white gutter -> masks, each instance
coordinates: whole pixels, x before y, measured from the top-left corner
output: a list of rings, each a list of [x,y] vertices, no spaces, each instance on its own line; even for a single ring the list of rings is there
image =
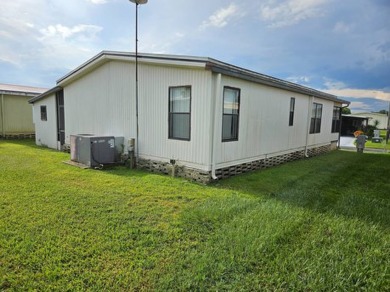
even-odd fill
[[[218,178],[216,175],[216,153],[217,145],[218,147],[217,141],[219,141],[217,135],[218,132],[217,127],[219,123],[218,122],[219,118],[217,114],[218,110],[219,99],[221,92],[221,73],[218,73],[217,76],[214,100],[214,119],[213,123],[212,144],[212,152],[211,150],[212,155],[211,160],[211,164],[212,170],[211,175],[214,180],[217,180]]]
[[[307,123],[306,139],[305,148],[305,154],[304,154],[306,158],[309,157],[308,154],[308,147],[309,139],[310,129],[311,119],[313,104],[314,98],[315,97],[311,96],[309,98],[308,108]]]

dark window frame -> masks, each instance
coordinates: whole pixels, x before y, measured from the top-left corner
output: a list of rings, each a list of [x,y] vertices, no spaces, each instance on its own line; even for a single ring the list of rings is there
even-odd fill
[[[239,123],[240,109],[241,93],[241,89],[239,88],[232,87],[228,86],[224,86],[223,91],[223,95],[222,116],[222,142],[225,142],[238,141],[239,137]],[[237,103],[237,108],[236,113],[225,113],[225,94],[226,90],[233,90],[238,92]],[[224,138],[224,121],[226,121],[226,117],[230,117],[231,119],[231,126],[230,124],[231,132],[231,137],[227,138]]]
[[[168,139],[186,141],[190,141],[191,139],[191,123],[192,101],[192,89],[191,85],[184,85],[182,86],[170,86],[168,90]],[[171,95],[173,90],[175,89],[179,89],[180,88],[189,88],[190,92],[189,100],[189,112],[176,112],[172,111],[171,102],[172,95]],[[178,115],[188,115],[189,124],[188,129],[188,137],[182,138],[184,137],[179,137],[174,135],[173,124],[175,119],[173,118]]]
[[[40,111],[41,121],[47,121],[47,106],[45,105],[41,105],[40,107]]]
[[[332,123],[332,127],[331,132],[334,133],[338,133],[340,132],[341,120],[341,107],[335,106],[334,106],[333,110]]]
[[[308,133],[313,134],[320,133],[321,131],[321,126],[322,114],[323,104],[317,103],[313,103],[312,109],[312,113],[310,127],[310,132]]]
[[[290,99],[290,103],[289,120],[289,126],[293,126],[294,122],[295,105],[295,99],[296,98],[292,97]]]

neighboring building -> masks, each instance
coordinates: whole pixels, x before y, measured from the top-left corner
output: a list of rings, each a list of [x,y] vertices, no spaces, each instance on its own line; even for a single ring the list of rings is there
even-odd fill
[[[388,115],[386,114],[377,113],[373,112],[367,112],[365,113],[354,113],[353,115],[358,117],[359,116],[364,117],[368,117],[368,125],[375,126],[375,121],[378,121],[377,128],[378,129],[387,129],[388,121]]]
[[[6,84],[0,84],[0,138],[16,138],[33,137],[35,132],[34,128],[31,105],[28,102],[28,100],[41,94],[48,89],[41,88]]]
[[[139,156],[138,166],[168,172],[170,168],[176,169],[176,174],[205,182],[209,180],[268,166],[325,152],[337,147],[342,106],[349,103],[332,95],[208,58],[149,54],[140,54],[138,59],[139,69],[138,122],[136,113],[135,80],[135,54],[104,51],[58,80],[57,87],[29,101],[33,104],[37,144],[59,149],[70,144],[70,134],[90,134],[102,136],[122,136],[127,141],[132,138],[138,139],[136,152]]]

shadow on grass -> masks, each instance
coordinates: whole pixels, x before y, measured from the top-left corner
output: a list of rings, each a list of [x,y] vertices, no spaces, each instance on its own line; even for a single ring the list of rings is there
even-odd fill
[[[389,180],[390,168],[390,156],[377,154],[361,154],[338,151],[319,157],[290,163],[277,167],[231,178],[218,183],[217,187],[232,189],[252,196],[281,201],[295,206],[309,209],[318,212],[330,213],[359,219],[380,225],[386,228],[390,228],[390,184]]]

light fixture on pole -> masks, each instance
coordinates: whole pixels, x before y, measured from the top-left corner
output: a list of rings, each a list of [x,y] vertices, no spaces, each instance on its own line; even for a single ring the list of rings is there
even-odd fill
[[[138,107],[138,5],[145,4],[149,1],[147,0],[128,0],[131,2],[135,4],[136,4],[136,13],[135,34],[135,84],[136,90],[135,88],[136,109],[136,160],[138,163],[139,155],[139,128]]]

